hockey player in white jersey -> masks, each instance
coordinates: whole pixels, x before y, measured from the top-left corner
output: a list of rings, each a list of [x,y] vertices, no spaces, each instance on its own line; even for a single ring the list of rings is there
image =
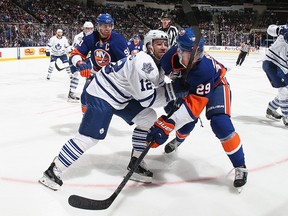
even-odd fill
[[[278,92],[276,96],[273,100],[268,103],[268,107],[266,111],[266,117],[270,119],[278,121],[282,120],[285,126],[288,127],[288,24],[284,25],[270,25],[267,30],[267,33],[272,36],[277,38],[275,42],[269,47],[266,53],[262,66],[273,88],[277,88]],[[280,108],[282,115],[276,111]]]
[[[63,35],[63,30],[59,28],[56,32],[56,35],[52,36],[49,40],[46,50],[46,56],[50,56],[50,62],[48,70],[47,80],[50,80],[53,70],[54,70],[57,59],[60,59],[64,65],[68,66],[69,64],[67,54],[69,54],[72,50],[67,38]],[[70,96],[75,94],[75,91],[77,87],[74,82],[74,77],[71,71],[70,67],[65,67],[66,71],[70,78],[70,87],[68,97],[68,101]]]
[[[58,58],[60,58],[63,63],[68,63],[68,61],[67,54],[71,51],[71,47],[69,44],[68,39],[64,36],[63,35],[63,31],[62,29],[58,29],[56,32],[56,35],[55,35],[50,38],[46,48],[46,56],[50,56],[50,63],[49,65],[47,79],[49,80],[51,77],[51,75],[55,67],[55,63]],[[66,70],[69,75],[71,74],[70,68],[67,68]]]
[[[130,125],[135,124],[132,139],[133,149],[130,161],[127,168],[129,170],[133,165],[141,153],[146,147],[146,136],[149,129],[157,117],[156,113],[151,107],[161,107],[167,104],[167,102],[176,98],[171,83],[164,83],[164,72],[160,73],[158,68],[160,59],[168,49],[168,37],[166,33],[158,30],[150,30],[144,39],[144,50],[147,52],[141,51],[135,55],[130,55],[114,63],[111,62],[95,74],[93,79],[87,88],[87,108],[79,128],[79,132],[75,137],[70,139],[64,144],[59,153],[39,181],[42,184],[54,190],[58,190],[63,183],[61,179],[61,173],[71,166],[87,150],[105,138],[113,115],[117,115],[126,121]],[[144,160],[135,171],[131,179],[138,181],[149,183],[152,181],[153,174],[147,167]],[[87,68],[88,75],[91,71]],[[77,61],[72,63],[76,65]]]
[[[73,44],[72,45],[74,49],[77,45],[79,45],[82,40],[83,37],[92,33],[94,29],[94,24],[93,26],[92,22],[86,21],[83,25],[83,31],[74,36]],[[76,89],[79,83],[79,77],[78,79],[79,74],[79,70],[74,66],[72,64],[71,69],[71,73],[73,74],[72,78],[71,76],[70,89]],[[69,91],[68,97],[68,101],[70,101],[75,102],[80,100],[80,97],[75,94],[74,91]],[[92,65],[90,59],[90,54],[86,59],[85,61],[89,68],[92,69]],[[73,63],[68,62],[71,64]]]

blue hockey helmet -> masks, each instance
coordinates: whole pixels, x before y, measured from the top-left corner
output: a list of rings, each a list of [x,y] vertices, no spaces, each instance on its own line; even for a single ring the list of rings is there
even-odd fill
[[[96,23],[100,25],[103,24],[111,24],[112,26],[114,25],[114,21],[111,15],[107,13],[103,14],[99,14],[96,20]]]
[[[139,38],[140,40],[140,35],[138,34],[134,34],[133,38]]]
[[[177,43],[179,48],[183,51],[185,51],[192,52],[193,48],[196,38],[194,33],[192,29],[193,28],[186,28],[184,29],[180,29],[177,37],[176,40]],[[203,51],[204,49],[204,40],[202,36],[201,38],[198,47],[198,51]]]

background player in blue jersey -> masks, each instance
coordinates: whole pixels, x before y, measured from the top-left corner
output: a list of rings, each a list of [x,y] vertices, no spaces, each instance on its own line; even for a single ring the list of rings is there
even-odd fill
[[[96,21],[96,30],[92,33],[84,37],[82,41],[75,48],[72,52],[70,56],[71,61],[80,71],[80,75],[87,78],[81,97],[82,112],[84,113],[86,110],[86,88],[92,78],[89,73],[87,76],[87,71],[89,68],[85,61],[89,52],[91,52],[92,70],[92,74],[98,71],[110,62],[115,62],[120,59],[129,55],[129,51],[126,40],[123,36],[116,32],[112,31],[114,27],[114,21],[110,14],[106,13],[107,14],[99,14]]]
[[[141,52],[143,48],[143,44],[140,38],[139,34],[135,34],[132,39],[127,42],[128,47],[130,52],[130,54],[133,54],[131,55],[138,53],[140,50]]]
[[[221,143],[224,150],[235,168],[235,174],[234,187],[239,188],[246,184],[248,172],[246,168],[244,154],[240,137],[235,130],[230,117],[230,106],[231,101],[229,85],[225,77],[226,69],[223,65],[211,57],[203,54],[204,45],[204,41],[202,37],[197,52],[193,59],[190,71],[185,71],[188,66],[190,57],[194,46],[195,36],[191,28],[180,29],[177,39],[177,46],[173,46],[161,59],[161,65],[166,74],[181,71],[183,75],[180,79],[189,91],[189,94],[183,98],[183,102],[179,109],[168,119],[162,116],[156,121],[148,133],[147,140],[149,142],[155,140],[154,148],[166,142],[171,131],[179,129],[187,124],[190,124],[196,121],[202,111],[206,108],[206,116],[214,133]]]

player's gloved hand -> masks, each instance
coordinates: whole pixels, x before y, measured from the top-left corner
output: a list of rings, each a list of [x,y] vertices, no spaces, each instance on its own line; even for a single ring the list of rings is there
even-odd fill
[[[50,56],[50,52],[48,51],[46,51],[46,56]]]
[[[91,74],[91,71],[85,61],[78,61],[77,64],[77,68],[79,69],[80,73],[81,76],[84,77],[89,78]]]
[[[166,101],[168,102],[172,100],[174,100],[178,98],[182,98],[187,96],[189,92],[187,88],[185,86],[183,82],[178,79],[175,80],[170,83],[166,83],[165,86],[165,93]]]
[[[185,83],[182,79],[176,79],[171,82],[175,93],[176,98],[183,98],[187,96],[189,92],[187,87]]]
[[[171,101],[164,107],[164,111],[168,114],[176,110],[181,106],[184,101],[184,99],[182,98],[177,98],[176,100],[172,101]]]
[[[146,140],[148,143],[153,142],[155,143],[150,147],[154,148],[159,147],[157,146],[161,145],[166,142],[169,136],[169,135],[173,130],[175,126],[175,122],[171,119],[167,119],[167,117],[163,115],[154,123],[154,124],[149,130],[147,135]]]

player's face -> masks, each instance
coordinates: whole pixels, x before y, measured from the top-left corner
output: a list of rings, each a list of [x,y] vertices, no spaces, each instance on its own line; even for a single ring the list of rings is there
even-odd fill
[[[184,51],[182,51],[182,50],[178,48],[177,50],[179,59],[181,64],[186,68],[188,66],[191,54],[192,54],[192,52]]]
[[[100,24],[99,27],[99,32],[102,38],[106,38],[111,34],[112,30],[112,25],[110,24]]]
[[[93,28],[85,28],[84,30],[85,34],[87,34],[93,31]]]
[[[163,28],[165,28],[169,26],[171,20],[168,18],[165,18],[161,19],[161,20]]]
[[[63,34],[62,32],[58,32],[57,34],[56,32],[56,36],[59,38],[61,38]]]
[[[154,56],[159,59],[167,52],[168,48],[168,40],[158,39],[154,40],[153,42]]]
[[[140,39],[138,38],[134,38],[134,44],[138,44],[140,41]]]

